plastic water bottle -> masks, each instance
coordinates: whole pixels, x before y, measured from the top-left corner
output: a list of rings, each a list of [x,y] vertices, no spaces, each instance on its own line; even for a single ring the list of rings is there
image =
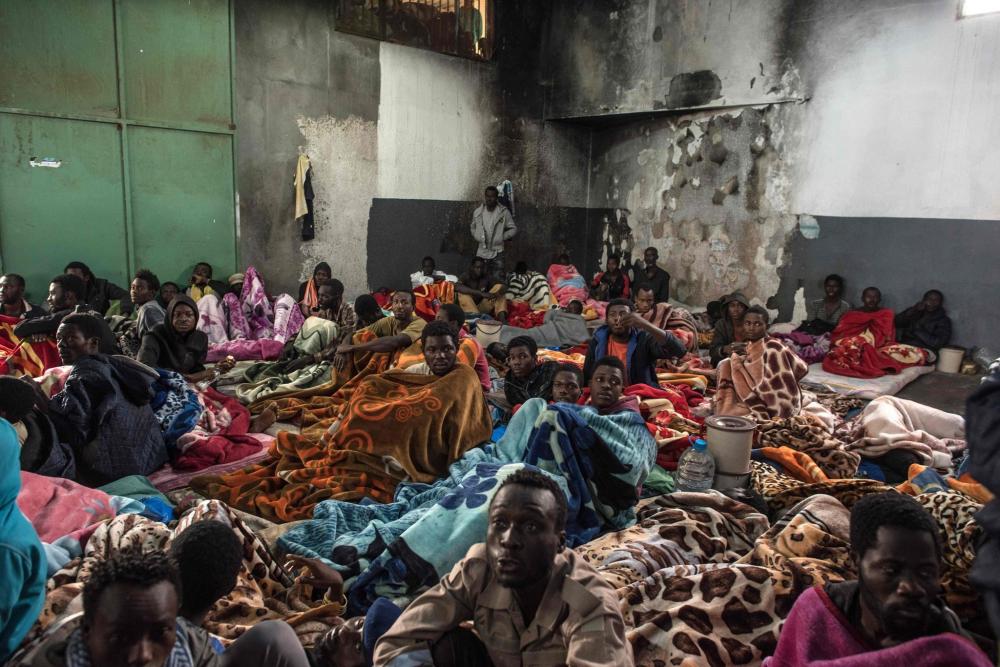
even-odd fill
[[[707,450],[707,442],[702,439],[697,439],[692,446],[683,452],[679,459],[676,475],[676,490],[691,492],[704,492],[712,487],[715,473],[715,462],[712,456]]]

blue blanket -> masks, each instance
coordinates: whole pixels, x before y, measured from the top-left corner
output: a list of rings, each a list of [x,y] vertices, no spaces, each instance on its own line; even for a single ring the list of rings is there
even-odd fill
[[[193,430],[202,416],[203,407],[199,401],[197,393],[189,386],[185,378],[177,372],[156,368],[160,378],[152,384],[155,394],[150,404],[163,433],[163,438],[172,460],[180,453],[176,446],[178,438]]]
[[[605,532],[624,528],[634,523],[638,490],[655,461],[656,445],[640,415],[630,410],[602,416],[592,408],[565,404],[547,405],[542,399],[530,399],[514,416],[501,440],[470,451],[449,467],[449,475],[432,484],[401,483],[391,504],[330,502],[319,503],[312,519],[290,530],[279,541],[281,548],[292,553],[322,558],[337,567],[346,579],[350,615],[362,614],[378,596],[405,601],[436,582],[458,562],[473,544],[485,540],[488,503],[505,477],[526,466],[533,466],[553,476],[566,493],[569,509],[566,528],[568,546],[578,546]]]

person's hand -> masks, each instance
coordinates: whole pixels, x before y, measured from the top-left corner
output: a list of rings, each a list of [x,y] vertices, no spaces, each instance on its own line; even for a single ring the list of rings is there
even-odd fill
[[[232,370],[235,366],[235,360],[232,356],[228,356],[216,363],[215,367],[219,374],[223,374],[227,373]]]
[[[335,599],[339,598],[343,591],[343,577],[337,570],[317,559],[303,557],[296,555],[289,555],[286,560],[286,567],[299,570],[299,574],[295,579],[297,583],[310,585],[315,590],[328,591],[328,597]]]
[[[333,364],[334,368],[338,371],[342,371],[346,368],[347,364],[347,358],[346,354],[341,353],[337,352],[333,358]]]
[[[632,312],[628,312],[620,318],[620,325],[630,328],[642,328],[647,322],[636,313]]]

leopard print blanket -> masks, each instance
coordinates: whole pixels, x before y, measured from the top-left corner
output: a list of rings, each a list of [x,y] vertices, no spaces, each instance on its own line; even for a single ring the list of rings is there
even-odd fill
[[[721,415],[751,416],[760,420],[791,417],[799,414],[803,406],[803,395],[798,382],[807,375],[808,365],[789,348],[777,339],[764,339],[747,344],[746,355],[733,354],[718,365],[717,384],[718,390],[714,400],[714,413]]]
[[[849,507],[865,494],[893,490],[870,480],[834,480],[821,484],[803,484],[794,480],[779,486],[770,479],[763,490],[771,508],[787,508],[769,528],[765,517],[748,506],[716,494],[677,493],[650,499],[639,505],[637,525],[580,547],[576,550],[616,587],[638,665],[757,665],[774,650],[783,623],[798,596],[811,586],[857,578],[849,548]],[[980,505],[957,492],[938,492],[916,496],[940,525],[944,545],[942,579],[946,600],[964,622],[984,615],[967,578],[980,528],[971,520]],[[767,477],[767,471],[759,471],[757,481]]]
[[[785,446],[808,455],[828,477],[836,479],[853,478],[856,474],[861,458],[859,454],[846,450],[845,443],[833,436],[823,423],[817,418],[808,414],[802,414],[789,418],[758,421],[757,440],[754,447],[778,447]]]
[[[769,465],[758,461],[751,461],[750,486],[761,495],[767,504],[772,516],[779,516],[801,501],[815,494],[824,494],[834,496],[849,509],[863,496],[870,493],[889,491],[893,488],[875,480],[861,479],[831,479],[825,482],[805,483],[779,472]]]
[[[848,510],[830,496],[817,496],[804,501],[757,538],[752,549],[731,563],[716,562],[668,567],[619,589],[622,613],[631,628],[628,633],[638,665],[704,664],[709,665],[756,664],[773,652],[782,623],[798,595],[811,585],[852,577],[847,540]],[[736,534],[737,543],[748,536]]]
[[[339,621],[340,605],[318,604],[310,601],[312,590],[292,580],[291,576],[271,555],[267,547],[228,506],[218,500],[207,500],[200,503],[181,518],[173,531],[164,524],[133,514],[120,515],[101,525],[88,541],[83,556],[71,562],[49,581],[45,604],[39,619],[24,644],[29,646],[44,640],[45,631],[64,614],[80,610],[79,596],[95,565],[123,549],[138,548],[144,551],[166,550],[175,536],[197,521],[216,520],[228,524],[242,543],[244,559],[234,590],[219,600],[203,626],[226,643],[235,640],[251,627],[264,620],[281,619],[292,625],[303,644],[310,645]]]

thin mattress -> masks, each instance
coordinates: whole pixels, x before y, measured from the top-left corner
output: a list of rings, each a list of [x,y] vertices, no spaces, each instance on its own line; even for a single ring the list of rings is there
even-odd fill
[[[867,399],[872,399],[886,395],[894,395],[917,378],[923,375],[934,371],[934,366],[921,366],[909,367],[897,374],[888,374],[882,377],[866,379],[837,375],[825,371],[820,363],[809,365],[809,372],[800,383],[805,389],[833,391],[843,395]]]

